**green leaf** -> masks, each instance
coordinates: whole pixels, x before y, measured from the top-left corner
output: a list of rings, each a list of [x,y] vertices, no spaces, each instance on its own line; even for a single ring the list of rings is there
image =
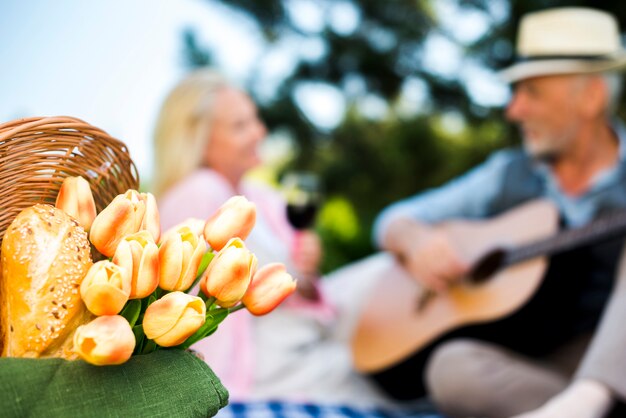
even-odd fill
[[[168,293],[170,293],[170,291],[165,290],[159,287],[157,287],[151,296],[152,297],[153,297],[157,300],[161,298],[163,296]],[[151,301],[150,303],[152,303]]]
[[[136,343],[135,348],[133,352],[133,354],[141,354],[142,350],[143,343],[145,338],[145,336],[142,325],[137,325],[133,326],[132,330],[135,336]]]
[[[210,332],[209,332],[203,337],[205,338],[213,334],[218,328],[217,324],[216,326],[211,329]]]
[[[157,300],[157,296],[153,293],[148,297],[141,299],[141,310],[140,315],[136,323],[142,323],[143,321],[143,317],[149,305],[153,303]]]
[[[156,298],[153,293],[148,297],[142,298],[141,301],[142,304],[141,309],[142,312],[146,312],[145,311],[149,305],[155,301],[156,301]]]
[[[138,320],[141,312],[142,305],[141,300],[137,299],[133,299],[128,301],[123,309],[119,314],[124,317],[129,322],[131,327],[134,327]]]
[[[146,338],[144,344],[144,346],[141,352],[141,354],[147,354],[153,352],[157,350],[159,346],[152,340]]]
[[[210,250],[204,254],[202,258],[197,272],[196,279],[197,280],[199,280],[214,257],[216,255]]]
[[[210,263],[214,257],[214,253],[210,250],[203,255],[197,273],[196,277],[194,281],[190,287],[186,291],[187,294],[191,290],[198,284],[201,279],[203,274]]]

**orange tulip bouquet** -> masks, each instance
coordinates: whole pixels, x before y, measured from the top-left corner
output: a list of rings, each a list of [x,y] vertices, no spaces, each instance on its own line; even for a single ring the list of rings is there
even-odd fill
[[[71,253],[58,255],[48,266],[51,270],[56,263],[65,263],[65,276],[53,283],[35,284],[36,279],[32,274],[43,262],[29,259],[30,285],[42,300],[49,300],[38,313],[31,307],[23,311],[33,315],[35,336],[22,333],[13,327],[14,319],[10,329],[3,330],[3,356],[82,358],[93,365],[115,365],[124,363],[133,355],[144,354],[165,348],[187,349],[196,342],[212,334],[230,313],[244,308],[254,315],[266,315],[295,290],[296,284],[282,264],[273,263],[257,269],[257,257],[245,247],[244,241],[255,225],[256,207],[243,196],[232,197],[208,220],[191,219],[161,234],[158,210],[153,194],[130,190],[115,197],[108,206],[98,213],[87,181],[81,177],[67,177],[58,194],[56,206],[37,204],[29,214],[19,215],[7,230],[2,247],[2,275],[14,275],[24,268],[25,255],[17,255],[30,235],[42,237],[37,228],[54,228],[59,219],[70,218],[74,229],[63,230],[63,241],[48,240],[44,246],[69,246]],[[16,311],[24,302],[24,293],[5,285],[2,289],[9,303],[2,307],[4,315],[28,319],[28,315]],[[65,282],[73,271],[78,278],[73,283]],[[21,238],[12,240],[11,233]]]

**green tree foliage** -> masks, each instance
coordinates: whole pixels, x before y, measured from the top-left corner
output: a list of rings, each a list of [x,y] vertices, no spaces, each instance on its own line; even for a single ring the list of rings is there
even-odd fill
[[[298,151],[282,170],[297,168],[314,170],[322,174],[327,206],[322,212],[318,224],[328,255],[323,269],[329,270],[372,252],[371,227],[376,214],[386,205],[398,199],[440,184],[483,160],[493,149],[517,144],[517,132],[503,120],[501,105],[489,101],[488,92],[471,90],[472,77],[462,77],[466,67],[472,65],[488,70],[498,70],[514,59],[514,36],[520,16],[529,11],[555,6],[586,5],[611,11],[619,16],[622,26],[626,28],[626,3],[609,1],[487,0],[315,0],[206,0],[238,12],[256,24],[267,51],[289,40],[301,45],[294,67],[269,95],[266,91],[267,83],[254,68],[245,87],[254,95],[269,129],[285,131],[297,145]],[[346,109],[340,124],[330,127],[316,125],[297,99],[301,86],[332,87],[340,94]],[[457,75],[441,72],[425,59],[425,46],[436,35],[457,46],[464,60]],[[209,65],[212,55],[200,43],[191,27],[184,35],[186,63],[191,67]],[[449,23],[448,10],[461,25],[468,16],[478,17],[486,28],[472,39],[460,39],[455,31],[456,21]],[[313,29],[298,22],[294,7],[302,3],[316,6],[323,17],[323,23]],[[355,16],[356,26],[347,29],[333,23],[333,14],[348,12]],[[406,112],[407,96],[415,85],[421,86],[425,97]],[[313,45],[323,52],[313,56],[301,53]],[[373,116],[366,106],[373,101],[382,105]]]

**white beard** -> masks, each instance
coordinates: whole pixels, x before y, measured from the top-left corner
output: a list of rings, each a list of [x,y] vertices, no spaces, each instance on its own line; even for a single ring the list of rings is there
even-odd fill
[[[556,137],[552,137],[548,135],[530,140],[524,137],[523,146],[528,155],[537,160],[550,164],[555,162],[565,156],[570,149],[574,141],[574,133],[577,129],[574,127]]]

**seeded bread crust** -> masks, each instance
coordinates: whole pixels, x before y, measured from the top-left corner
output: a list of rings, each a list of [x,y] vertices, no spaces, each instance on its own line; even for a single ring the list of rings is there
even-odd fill
[[[2,356],[13,357],[61,357],[71,359],[78,358],[72,350],[72,338],[75,328],[93,319],[81,299],[79,289],[82,281],[92,263],[87,233],[73,218],[51,205],[37,204],[20,212],[7,230],[2,243],[0,285],[0,321],[2,332]]]

